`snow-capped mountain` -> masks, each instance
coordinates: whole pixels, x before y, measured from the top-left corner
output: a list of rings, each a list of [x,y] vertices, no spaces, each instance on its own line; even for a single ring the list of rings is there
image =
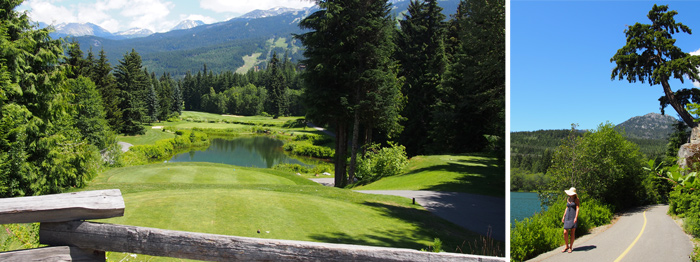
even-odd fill
[[[276,16],[284,13],[291,12],[299,11],[303,11],[302,9],[298,9],[283,7],[276,7],[271,9],[265,10],[255,10],[236,18],[250,19],[254,19],[267,17]]]
[[[120,36],[126,38],[132,38],[145,37],[153,34],[154,32],[148,29],[138,28],[133,28],[128,30],[120,32],[118,32],[114,35]]]
[[[171,29],[171,31],[176,30],[181,30],[188,29],[203,25],[206,24],[202,21],[198,20],[184,20]]]
[[[91,35],[108,38],[113,37],[113,34],[101,27],[97,25],[90,23],[66,23],[55,26],[55,33],[60,35],[71,36],[80,36]]]

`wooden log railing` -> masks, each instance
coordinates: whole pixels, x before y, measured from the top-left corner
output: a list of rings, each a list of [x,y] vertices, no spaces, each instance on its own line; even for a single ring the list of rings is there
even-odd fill
[[[49,247],[0,253],[0,261],[105,261],[105,251],[122,252],[156,256],[213,261],[487,261],[505,261],[505,258],[449,253],[439,253],[425,252],[407,249],[285,240],[265,239],[187,232],[141,227],[87,222],[83,220],[124,216],[124,203],[119,190],[102,190],[35,197],[0,199],[0,223],[30,223],[41,222],[39,233],[40,243],[51,246]]]

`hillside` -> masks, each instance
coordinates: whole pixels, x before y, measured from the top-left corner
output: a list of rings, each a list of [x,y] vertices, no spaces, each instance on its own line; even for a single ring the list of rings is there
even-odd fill
[[[519,168],[529,170],[533,172],[544,172],[548,166],[549,159],[556,148],[560,145],[561,141],[569,135],[570,130],[537,130],[539,131],[516,132],[512,132],[510,138],[511,144],[510,148],[511,152],[511,168]],[[650,113],[643,116],[637,116],[616,125],[616,130],[624,130],[628,140],[638,145],[641,152],[651,159],[663,157],[666,148],[668,135],[674,131],[672,126],[677,120],[670,116],[662,115],[655,113]],[[584,131],[580,131],[577,135],[583,135]]]
[[[617,131],[624,130],[627,136],[631,138],[656,139],[666,139],[673,131],[673,124],[677,122],[678,120],[672,116],[655,113],[650,113],[643,116],[639,116],[633,117],[626,121],[616,126]]]
[[[198,26],[192,28],[153,34],[145,37],[126,39],[112,39],[90,35],[86,35],[72,38],[79,42],[83,51],[88,52],[91,48],[95,54],[99,53],[100,49],[104,49],[111,64],[116,66],[125,54],[133,49],[141,55],[144,65],[150,71],[160,74],[164,72],[169,72],[175,77],[183,76],[187,71],[194,72],[201,70],[204,64],[215,73],[226,71],[235,71],[245,65],[244,57],[260,53],[255,62],[260,63],[268,60],[270,55],[275,51],[281,56],[288,50],[291,59],[296,62],[303,58],[303,48],[300,43],[293,38],[293,34],[299,34],[303,32],[298,25],[301,20],[318,9],[314,7],[301,10],[274,9],[263,11],[257,10],[241,17],[218,23]],[[438,1],[447,16],[456,12],[459,0]],[[409,1],[400,1],[394,3],[392,14],[399,19],[408,6]]]

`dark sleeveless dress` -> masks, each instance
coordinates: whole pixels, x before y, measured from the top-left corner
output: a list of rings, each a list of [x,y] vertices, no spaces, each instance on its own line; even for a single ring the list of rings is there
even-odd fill
[[[574,202],[568,202],[567,200],[567,205],[566,214],[564,220],[564,229],[569,229],[576,228],[576,223],[574,223],[574,220],[576,216],[576,203]]]

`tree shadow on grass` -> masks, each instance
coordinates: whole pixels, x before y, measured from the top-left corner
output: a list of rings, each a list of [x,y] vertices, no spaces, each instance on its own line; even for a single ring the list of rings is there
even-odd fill
[[[396,206],[382,203],[372,202],[364,202],[363,204],[381,212],[383,216],[400,219],[408,223],[414,224],[417,229],[410,232],[406,232],[393,229],[374,231],[368,234],[350,235],[344,232],[335,232],[311,234],[309,238],[322,242],[391,247],[402,248],[406,248],[418,250],[429,248],[425,243],[432,243],[435,238],[439,238],[443,242],[443,251],[470,254],[477,253],[472,250],[482,250],[480,242],[483,238],[478,234],[467,230],[434,215],[428,211],[406,207]],[[505,242],[493,241],[492,245],[496,247],[499,251],[498,256],[504,256]],[[371,221],[367,221],[370,227]],[[419,241],[424,241],[424,243],[419,243]]]
[[[498,160],[494,159],[480,158],[467,160],[461,159],[448,162],[447,163],[413,170],[402,175],[403,176],[415,174],[423,172],[450,172],[464,174],[455,180],[424,188],[423,190],[473,193],[493,196],[505,198],[505,170]]]

